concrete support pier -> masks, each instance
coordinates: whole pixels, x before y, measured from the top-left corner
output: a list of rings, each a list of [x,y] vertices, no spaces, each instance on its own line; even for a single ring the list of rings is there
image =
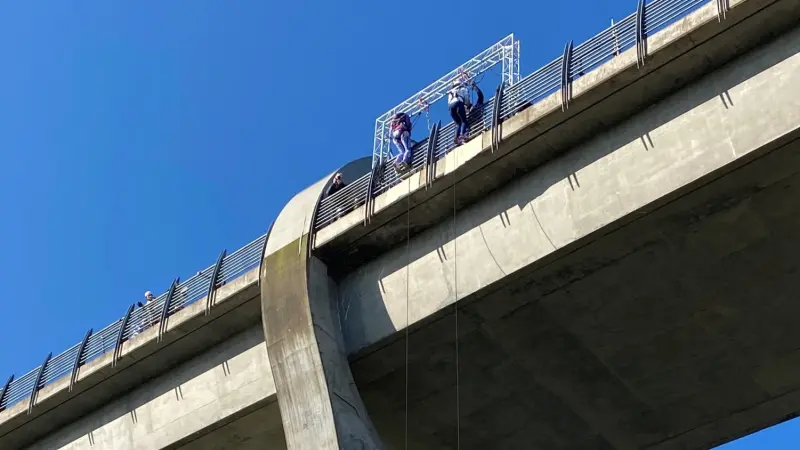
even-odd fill
[[[383,448],[354,383],[348,362],[338,313],[337,286],[328,276],[326,267],[321,261],[309,256],[308,243],[314,209],[330,178],[329,176],[293,198],[279,215],[268,238],[260,275],[263,323],[269,358],[274,375],[288,450],[377,449]]]

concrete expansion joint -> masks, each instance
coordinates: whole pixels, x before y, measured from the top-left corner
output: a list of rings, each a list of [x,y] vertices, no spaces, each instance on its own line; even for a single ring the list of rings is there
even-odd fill
[[[321,332],[326,336],[331,339],[334,340],[337,338],[334,336],[323,327],[316,323],[314,323],[313,328]]]
[[[356,415],[360,417],[360,415],[358,409],[351,403],[341,395],[337,392],[334,391],[333,394],[338,398],[345,403],[354,411]]]

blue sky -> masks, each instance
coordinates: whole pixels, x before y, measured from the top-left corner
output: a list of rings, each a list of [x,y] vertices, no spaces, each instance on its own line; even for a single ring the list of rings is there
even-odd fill
[[[0,378],[29,371],[49,352],[56,354],[78,341],[89,327],[100,328],[116,319],[147,290],[164,291],[175,276],[185,278],[212,263],[222,248],[234,250],[264,232],[289,197],[345,162],[370,153],[374,118],[511,31],[522,41],[522,74],[527,74],[560,54],[566,40],[582,41],[633,10],[635,1],[577,0],[570,2],[433,2],[317,1],[261,2],[196,0],[160,2],[4,2],[0,19],[0,148],[5,176],[0,177],[0,255],[0,282],[4,295],[0,303]],[[789,448],[799,428],[793,422],[731,445],[729,449]]]

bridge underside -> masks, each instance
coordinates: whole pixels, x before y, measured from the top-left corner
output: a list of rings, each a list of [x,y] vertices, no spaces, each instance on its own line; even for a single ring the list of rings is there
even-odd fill
[[[231,423],[221,424],[218,428],[196,437],[187,439],[187,443],[176,448],[183,450],[233,449],[242,450],[286,450],[286,444],[280,417],[280,413],[277,402],[273,402],[245,414]]]
[[[403,448],[406,433],[410,449],[454,449],[460,437],[460,449],[549,449],[708,448],[790,418],[800,407],[800,329],[799,325],[800,257],[800,142],[794,136],[769,153],[755,155],[727,174],[686,188],[657,210],[632,214],[626,224],[618,223],[544,263],[513,273],[458,304],[457,322],[453,307],[384,347],[353,362],[352,369],[361,394],[383,439],[391,448]]]

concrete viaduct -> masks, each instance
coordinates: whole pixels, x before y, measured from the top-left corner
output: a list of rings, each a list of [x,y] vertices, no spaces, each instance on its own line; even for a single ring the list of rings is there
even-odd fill
[[[209,312],[200,301],[170,316],[161,340],[154,328],[124,342],[115,365],[110,354],[81,367],[72,391],[68,379],[46,386],[35,397],[0,412],[0,448],[7,449],[481,449],[707,449],[793,417],[800,411],[800,257],[800,2],[793,0],[714,0],[646,39],[647,59],[642,67],[634,47],[572,82],[569,108],[563,111],[561,90],[519,112],[491,132],[486,132],[320,229],[314,220],[330,176],[294,196],[271,226],[260,266],[219,289]],[[369,157],[341,168],[350,180],[371,170]]]

